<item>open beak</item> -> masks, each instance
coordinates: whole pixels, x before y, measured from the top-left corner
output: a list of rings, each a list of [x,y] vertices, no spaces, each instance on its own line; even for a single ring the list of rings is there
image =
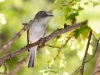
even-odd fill
[[[47,12],[48,16],[52,16],[51,17],[55,15],[52,14],[52,10],[51,10]]]

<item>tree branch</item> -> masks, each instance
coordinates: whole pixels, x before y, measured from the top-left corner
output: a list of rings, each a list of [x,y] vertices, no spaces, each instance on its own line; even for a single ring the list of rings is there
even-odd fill
[[[40,45],[43,44],[48,41],[64,33],[72,30],[79,27],[84,25],[87,24],[87,21],[81,23],[70,25],[72,26],[67,26],[61,29],[58,29],[55,31],[50,35],[46,37],[42,38],[36,42],[33,43],[21,48],[21,49],[15,51],[11,53],[5,55],[1,57],[0,58],[0,65],[2,65],[3,61],[4,61],[13,57],[23,52],[32,47],[40,44]]]
[[[97,40],[97,44],[94,52],[90,59],[86,61],[86,63],[90,61],[95,55],[98,49],[99,42],[100,38]]]
[[[18,62],[18,64],[16,66],[8,75],[14,75],[23,67],[21,66],[25,66],[24,65],[28,60],[29,56],[28,54],[25,58]]]
[[[14,42],[16,40],[26,31],[31,23],[31,20],[30,22],[26,24],[27,23],[23,23],[24,27],[17,33],[6,43],[0,46],[0,52],[4,51],[3,50],[8,48],[8,46],[10,50],[10,48]]]
[[[92,30],[91,29],[89,36],[86,49],[85,52],[85,53],[82,64],[81,71],[80,69],[81,75],[83,75],[84,71],[85,59],[86,61],[87,54],[89,47],[90,42],[92,34]]]
[[[86,61],[84,62],[86,63],[92,60],[92,59],[95,55],[95,54],[97,51],[99,43],[100,37],[97,41],[97,44],[94,52],[92,56]],[[80,70],[82,66],[82,65],[78,67],[71,75],[76,75]]]
[[[100,70],[99,70],[95,72],[91,75],[96,75],[94,74],[98,75],[99,75],[100,73],[98,72],[100,72]],[[98,73],[99,73],[99,74],[96,74]]]
[[[7,66],[5,61],[4,66],[4,73],[7,74]]]
[[[70,36],[66,41],[64,45],[62,45],[59,49],[59,51],[54,59],[55,60],[56,60],[60,53],[62,49],[68,42],[71,38]]]

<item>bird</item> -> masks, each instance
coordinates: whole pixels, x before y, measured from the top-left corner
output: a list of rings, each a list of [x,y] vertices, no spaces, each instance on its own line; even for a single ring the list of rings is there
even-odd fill
[[[52,11],[53,10],[47,11],[41,10],[43,11],[39,11],[35,16],[33,20],[32,19],[30,26],[29,24],[29,28],[27,32],[27,44],[31,44],[37,41],[41,38],[43,38],[44,35],[46,31],[46,26],[47,28],[46,24],[48,19],[53,16]],[[36,52],[38,47],[38,45],[37,45],[33,47],[28,49],[29,53],[30,51],[29,55],[28,68],[33,68],[34,66],[34,60],[36,56]]]

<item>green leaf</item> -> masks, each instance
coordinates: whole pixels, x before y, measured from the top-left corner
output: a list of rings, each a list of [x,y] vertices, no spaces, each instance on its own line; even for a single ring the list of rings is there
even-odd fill
[[[79,29],[77,29],[73,32],[75,32],[74,36],[76,37],[74,38],[78,38],[79,34]]]
[[[98,5],[94,7],[92,6],[86,6],[83,10],[79,12],[79,16],[77,16],[76,20],[77,18],[77,22],[81,22],[87,20],[88,20],[88,25],[91,29],[97,33],[100,33],[100,12],[99,8],[100,10],[100,5]]]
[[[94,32],[93,33],[96,39],[99,39],[100,38],[100,34],[98,34]]]
[[[74,35],[76,39],[81,35],[83,36],[81,37],[82,39],[86,38],[90,29],[85,25],[79,28],[74,31]]]

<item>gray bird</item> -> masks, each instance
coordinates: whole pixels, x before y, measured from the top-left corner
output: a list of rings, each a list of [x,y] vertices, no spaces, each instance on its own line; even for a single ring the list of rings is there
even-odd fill
[[[49,18],[49,17],[53,16],[52,13],[52,11],[47,11],[49,12],[45,11],[39,11],[36,15],[34,19],[32,20],[31,25],[30,25],[28,30],[27,33],[27,40],[28,44],[31,44],[37,41],[44,36],[46,29],[46,23]],[[30,53],[28,65],[28,68],[33,67],[34,67],[34,60],[36,56],[36,53],[38,46],[39,45],[35,46],[29,49]]]

